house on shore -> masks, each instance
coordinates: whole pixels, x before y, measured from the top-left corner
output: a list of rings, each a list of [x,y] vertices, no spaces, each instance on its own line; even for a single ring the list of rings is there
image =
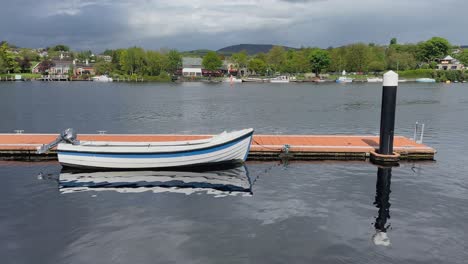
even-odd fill
[[[73,60],[74,75],[76,76],[89,75],[95,75],[96,73],[94,65],[94,63],[89,63],[89,62],[86,58],[85,63],[78,63],[77,60]]]
[[[200,58],[183,57],[182,60],[182,75],[185,77],[201,77],[202,75],[202,59]]]
[[[439,61],[436,67],[437,70],[462,70],[465,68],[463,64],[462,64],[456,59],[450,56],[446,56],[445,58],[439,60]]]
[[[112,62],[112,57],[108,55],[99,55],[95,56],[99,59],[103,59],[102,60],[109,63]]]
[[[45,69],[49,76],[53,77],[57,76],[66,77],[67,79],[70,72],[73,76],[92,75],[96,74],[94,63],[89,63],[88,59],[83,63],[81,63],[75,59],[74,60],[53,59],[51,65],[48,69]],[[32,69],[32,73],[42,73],[40,69],[40,63],[37,63]]]
[[[53,66],[48,69],[49,76],[50,75],[63,75],[68,74],[71,69],[71,66],[73,62],[68,60],[52,60],[53,64]]]
[[[241,75],[239,76],[243,76],[247,73],[247,69],[245,68],[241,68],[240,70],[236,64],[232,62],[227,60],[223,60],[223,64],[221,69],[224,75],[225,74],[234,76]]]

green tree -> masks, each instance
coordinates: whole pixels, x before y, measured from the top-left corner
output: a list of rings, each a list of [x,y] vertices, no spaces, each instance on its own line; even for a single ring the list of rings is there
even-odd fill
[[[70,48],[68,46],[61,44],[54,46],[50,48],[48,48],[48,50],[57,51],[62,51],[66,52],[70,51]]]
[[[3,59],[1,55],[0,57],[0,73],[4,73],[8,72],[8,69],[6,68],[8,68],[6,63]]]
[[[367,71],[367,68],[369,60],[369,46],[363,43],[356,43],[358,44],[354,44],[347,46],[346,58],[346,62],[347,68],[349,71],[358,72],[363,72]]]
[[[308,57],[309,53],[309,49],[303,49],[298,51],[294,51],[291,59],[289,60],[294,73],[305,73],[310,71],[311,69],[311,65]]]
[[[248,56],[246,51],[244,49],[243,51],[236,53],[234,53],[231,57],[231,58],[236,65],[238,69],[246,68],[248,64]]]
[[[392,70],[406,70],[415,69],[417,65],[417,62],[414,54],[410,52],[404,51],[400,51],[392,46],[387,50],[386,55],[386,59],[387,69]]]
[[[267,53],[266,57],[266,61],[274,71],[278,71],[283,65],[286,61],[287,60],[285,48],[279,46],[275,46]]]
[[[254,58],[250,60],[248,64],[248,68],[249,70],[254,72],[257,74],[261,74],[261,75],[265,74],[267,67],[266,63],[262,60],[258,58]]]
[[[468,66],[468,49],[464,49],[463,51],[456,55],[456,57],[460,62],[466,66]]]
[[[397,38],[392,38],[390,41],[390,45],[396,45],[397,43]]]
[[[213,51],[210,51],[203,57],[202,64],[205,69],[212,71],[218,70],[222,65],[222,62],[217,53]]]
[[[330,64],[330,56],[328,51],[320,49],[314,49],[310,52],[309,57],[309,59],[312,69],[316,74],[316,75],[320,74],[323,69],[327,68]]]
[[[328,52],[330,52],[330,56],[331,62],[329,68],[330,72],[340,72],[344,70],[348,70],[347,67],[346,63],[347,51],[346,47],[341,47],[339,48],[332,49]]]
[[[257,53],[254,57],[255,59],[259,59],[263,61],[265,63],[267,63],[267,55],[264,53],[261,52]]]
[[[418,44],[418,58],[422,61],[424,61],[428,63],[435,60],[436,59],[446,56],[451,48],[451,45],[448,40],[445,39],[440,37],[434,37],[429,40]]]
[[[0,71],[4,72],[5,73],[13,73],[21,71],[15,56],[10,50],[10,48],[7,42],[3,42],[3,43],[0,47],[0,57],[2,61],[3,67]]]
[[[158,76],[164,69],[164,65],[165,61],[163,57],[159,52],[153,51],[147,51],[146,53],[147,69],[146,71],[148,75],[153,76]]]
[[[20,52],[20,56],[23,58],[28,60],[32,62],[36,62],[40,61],[40,56],[34,51],[30,49],[21,49]]]
[[[381,72],[385,70],[385,66],[386,66],[384,62],[382,61],[371,61],[368,65],[368,67],[367,67],[370,72]]]
[[[145,53],[143,49],[138,47],[133,47],[126,50],[120,54],[120,62],[121,68],[125,73],[133,75],[134,74],[142,74],[144,73],[145,65]]]
[[[119,67],[122,71],[123,72],[127,74],[130,68],[128,65],[128,53],[126,49],[123,49],[118,52]]]
[[[88,50],[89,51],[85,51],[79,52],[76,56],[76,58],[82,62],[85,62],[87,60],[89,61],[91,59],[92,51]]]
[[[99,61],[93,65],[95,66],[94,67],[97,75],[110,74],[113,70],[113,64],[108,62],[103,61]]]
[[[165,71],[166,71],[172,74],[177,70],[182,67],[182,57],[180,53],[178,51],[174,50],[170,50],[163,59],[165,60],[165,68],[164,66]]]
[[[102,55],[113,56],[113,55],[115,51],[111,49],[106,49],[102,54]]]

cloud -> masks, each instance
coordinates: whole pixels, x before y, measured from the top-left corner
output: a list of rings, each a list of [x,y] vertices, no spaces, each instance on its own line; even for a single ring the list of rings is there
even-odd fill
[[[455,44],[468,44],[468,36],[461,31],[468,26],[468,19],[463,13],[468,7],[468,2],[461,0],[448,0],[443,2],[432,0],[392,0],[257,0],[222,1],[208,0],[175,0],[171,1],[149,0],[57,0],[17,0],[4,3],[0,12],[0,26],[1,38],[21,46],[38,47],[62,43],[67,44],[76,49],[95,49],[99,50],[137,45],[153,49],[164,47],[178,48],[183,50],[201,48],[217,49],[227,45],[243,43],[269,43],[296,46],[336,46],[359,41],[381,43],[387,43],[391,37],[397,37],[400,41],[413,42],[424,40],[436,35],[445,37]],[[441,18],[440,10],[446,10],[450,7],[449,17]]]

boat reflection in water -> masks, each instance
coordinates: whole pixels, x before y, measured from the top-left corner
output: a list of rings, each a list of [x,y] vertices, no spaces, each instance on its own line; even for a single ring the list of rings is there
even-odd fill
[[[390,228],[390,224],[387,225],[387,220],[390,219],[390,195],[391,191],[390,189],[392,173],[392,168],[379,167],[377,172],[376,193],[374,204],[378,209],[378,216],[375,221],[374,225],[376,233],[372,237],[374,244],[378,246],[390,246],[390,240],[387,234],[387,230]]]
[[[187,194],[191,194],[204,192],[218,197],[239,195],[248,196],[252,196],[252,185],[246,166],[242,165],[241,166],[224,168],[212,171],[99,171],[95,172],[91,171],[62,170],[60,174],[59,183],[59,189],[61,193],[68,193],[88,191],[115,191],[123,193],[134,193],[150,191],[156,193],[162,193],[166,192]]]

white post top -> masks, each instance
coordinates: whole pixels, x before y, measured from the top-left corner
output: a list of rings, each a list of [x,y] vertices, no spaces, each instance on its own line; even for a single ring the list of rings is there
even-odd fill
[[[383,86],[398,86],[398,81],[399,77],[398,74],[393,71],[389,71],[383,75]]]

